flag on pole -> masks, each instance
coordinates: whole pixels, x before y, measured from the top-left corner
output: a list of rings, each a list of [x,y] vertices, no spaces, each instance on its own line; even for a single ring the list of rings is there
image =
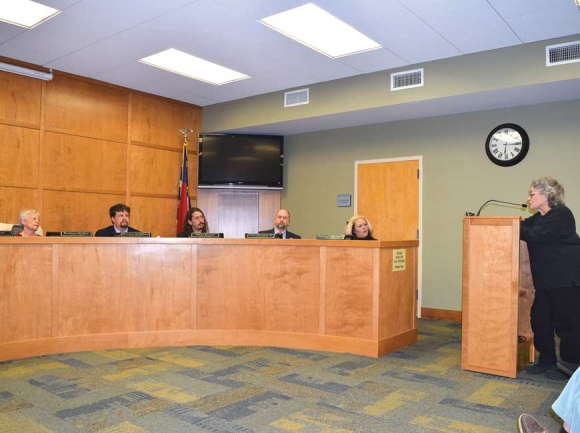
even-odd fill
[[[186,215],[191,206],[188,188],[188,173],[187,150],[187,139],[185,139],[183,146],[183,154],[178,196],[179,203],[178,201],[177,221],[176,234],[179,234],[183,229]]]

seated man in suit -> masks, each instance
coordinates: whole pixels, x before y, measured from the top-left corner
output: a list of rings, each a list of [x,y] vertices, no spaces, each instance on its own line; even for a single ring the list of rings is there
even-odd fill
[[[262,231],[258,233],[272,233],[281,235],[282,238],[287,239],[301,239],[301,236],[298,235],[287,230],[290,224],[290,213],[285,209],[280,209],[276,214],[274,222],[274,228],[270,230]]]
[[[109,214],[111,219],[112,225],[99,230],[95,233],[95,237],[112,237],[120,235],[123,232],[139,232],[139,231],[129,226],[130,208],[124,204],[120,203],[113,206],[109,209]]]

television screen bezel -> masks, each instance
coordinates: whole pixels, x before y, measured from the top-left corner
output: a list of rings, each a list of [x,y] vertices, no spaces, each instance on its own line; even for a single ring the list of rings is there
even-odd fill
[[[198,133],[198,188],[203,189],[252,189],[275,190],[283,190],[284,186],[284,135],[264,134],[248,134],[226,133]],[[220,136],[225,137],[259,137],[257,138],[272,137],[279,138],[280,140],[279,156],[280,164],[279,168],[280,172],[279,178],[281,183],[273,185],[271,184],[264,184],[256,182],[239,182],[235,183],[223,181],[201,183],[202,169],[202,164],[203,152],[202,147],[204,138],[209,136],[212,137]]]

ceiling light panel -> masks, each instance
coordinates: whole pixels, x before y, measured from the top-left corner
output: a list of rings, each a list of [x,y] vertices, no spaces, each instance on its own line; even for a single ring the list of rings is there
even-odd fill
[[[194,79],[216,85],[220,85],[250,78],[250,76],[216,64],[207,61],[174,49],[169,49],[142,59],[141,58],[140,62]]]
[[[302,6],[261,19],[261,23],[296,41],[332,58],[337,58],[381,48],[381,45],[312,3],[308,3]]]
[[[13,0],[9,1],[0,1],[0,21],[2,21],[22,27],[28,28],[32,28],[45,21],[57,15],[60,11],[56,9],[43,5],[33,1],[25,0]]]

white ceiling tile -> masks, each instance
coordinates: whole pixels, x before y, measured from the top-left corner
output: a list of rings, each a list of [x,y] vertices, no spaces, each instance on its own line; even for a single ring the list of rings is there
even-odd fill
[[[278,0],[274,1],[270,0],[254,0],[250,1],[230,0],[215,0],[218,2],[234,10],[238,11],[251,19],[256,20],[275,14],[295,8],[309,2],[302,0]]]
[[[427,24],[464,54],[519,44],[521,41],[492,6],[485,0],[447,0],[443,2],[435,2],[427,0],[399,0]]]
[[[10,45],[0,45],[0,54],[9,57],[44,65],[61,57],[90,45],[166,12],[192,2],[192,0],[169,0],[162,2],[151,0],[144,0],[139,2],[139,7],[135,7],[136,3],[131,0],[101,0],[97,1],[85,0],[74,4],[55,17],[32,29],[28,30],[12,40]]]
[[[100,73],[96,73],[89,76],[102,81],[108,82],[130,88],[133,88],[137,85],[141,85],[155,81],[164,79],[175,74],[138,62],[134,62],[123,66]]]
[[[136,85],[133,88],[144,92],[182,101],[187,95],[192,93],[188,91],[187,87],[178,81],[165,79]],[[220,102],[216,100],[215,102]]]
[[[518,17],[523,17],[529,15],[557,10],[564,10],[570,13],[576,8],[572,1],[568,0],[489,0],[489,2],[500,15],[507,20]]]
[[[0,22],[0,46],[6,42],[14,38],[18,35],[27,31],[25,28],[9,24],[4,22]]]
[[[192,94],[184,94],[180,100],[184,102],[197,105],[203,107],[203,106],[212,105],[216,103],[216,101]]]
[[[580,33],[580,10],[577,8],[571,13],[560,10],[556,10],[544,12],[513,19],[509,21],[512,27],[526,43]]]
[[[316,3],[326,10],[383,46],[388,48],[389,44],[395,44],[434,36],[436,32],[406,7],[397,0],[359,0],[355,2],[348,0],[324,0]]]
[[[410,64],[420,63],[457,56],[461,54],[456,47],[452,45],[440,36],[433,36],[417,41],[401,44],[395,44],[390,47],[390,51],[402,58]]]
[[[400,67],[410,63],[388,50],[384,48],[335,59],[363,73],[370,73]]]
[[[43,4],[43,5],[51,7],[61,11],[73,5],[82,1],[84,0],[42,0],[38,2]]]

